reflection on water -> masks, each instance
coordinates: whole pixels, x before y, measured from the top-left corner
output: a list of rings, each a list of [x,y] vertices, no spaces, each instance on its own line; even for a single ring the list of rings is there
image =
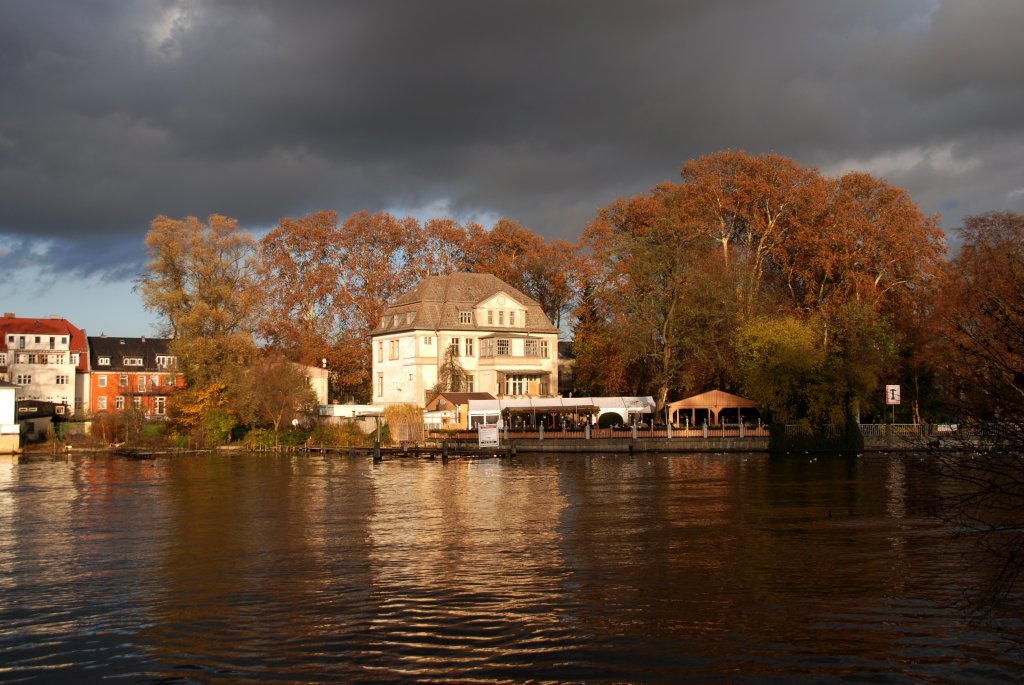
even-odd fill
[[[937,487],[913,459],[900,457],[770,459],[764,455],[727,455],[525,457],[511,461],[371,461],[319,456],[183,456],[145,462],[105,456],[50,460],[0,457],[0,680],[237,682],[258,679],[310,682],[350,680],[773,682],[782,677],[825,680],[1014,682],[1024,663],[1013,643],[1022,637],[1022,623],[1008,616],[975,623],[959,603],[964,590],[984,581],[985,567],[949,531],[915,513],[922,495]]]

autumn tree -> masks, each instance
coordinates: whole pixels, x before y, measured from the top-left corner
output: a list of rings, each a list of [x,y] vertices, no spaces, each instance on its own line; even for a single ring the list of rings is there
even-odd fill
[[[464,265],[467,270],[482,273],[491,273],[536,300],[555,326],[560,327],[573,304],[578,285],[574,277],[577,272],[577,252],[575,246],[563,240],[545,242],[543,238],[515,221],[502,218],[489,231],[473,223],[467,229],[467,241],[464,253]]]
[[[236,410],[242,421],[251,426],[270,426],[276,434],[299,414],[311,412],[316,405],[316,398],[308,379],[300,366],[286,359],[283,355],[271,351],[261,354],[245,372],[236,401]]]
[[[379,322],[386,305],[425,276],[467,268],[465,253],[470,229],[450,219],[432,219],[422,225],[412,217],[399,218],[387,213],[356,212],[340,222],[336,211],[323,211],[296,218],[285,218],[259,242],[256,269],[256,289],[261,298],[257,330],[267,345],[286,354],[293,361],[316,366],[326,358],[334,396],[369,398],[370,360],[368,334]]]
[[[730,348],[735,315],[733,283],[724,259],[719,258],[711,235],[693,220],[680,204],[677,189],[667,184],[655,187],[649,194],[615,202],[600,211],[583,236],[589,265],[583,272],[590,283],[577,311],[576,346],[578,378],[609,393],[626,392],[655,394],[659,409],[674,389],[702,362],[714,361],[713,355]],[[713,296],[725,292],[725,298]],[[709,350],[713,356],[701,356]],[[594,383],[603,374],[604,380]]]
[[[253,300],[255,292],[251,285],[248,267],[253,247],[253,237],[238,229],[236,220],[219,215],[211,215],[205,224],[194,216],[179,220],[159,215],[152,222],[145,241],[149,258],[146,272],[136,282],[145,306],[160,317],[164,335],[171,338],[170,351],[176,357],[186,380],[187,390],[175,395],[171,405],[193,403],[217,389],[226,390],[236,386],[255,349],[252,331]]]
[[[443,275],[468,270],[467,251],[471,234],[476,234],[479,228],[476,224],[462,225],[450,218],[436,218],[425,221],[422,228],[423,241],[420,245],[418,276],[421,278],[426,275]]]
[[[782,422],[793,421],[807,417],[811,402],[810,389],[821,369],[824,359],[820,349],[818,333],[811,325],[795,316],[777,317],[764,316],[746,322],[737,333],[738,371],[745,396],[757,401],[762,409],[770,412],[775,420]]]
[[[724,260],[736,262],[738,293],[743,313],[747,318],[754,314],[765,276],[772,269],[772,259],[779,249],[812,213],[807,210],[820,201],[822,179],[817,170],[802,167],[791,159],[775,154],[751,155],[746,152],[729,150],[687,161],[680,172],[682,180],[676,192],[689,217],[720,244]]]
[[[1012,212],[995,212],[966,218],[960,233],[962,242],[960,253],[954,260],[942,295],[948,304],[946,315],[948,345],[946,372],[948,410],[964,429],[965,437],[956,452],[940,451],[933,455],[943,474],[959,485],[955,492],[945,498],[943,511],[964,531],[974,536],[981,548],[991,554],[997,563],[992,580],[992,599],[1003,601],[1019,589],[1024,560],[1024,395],[1024,215]]]

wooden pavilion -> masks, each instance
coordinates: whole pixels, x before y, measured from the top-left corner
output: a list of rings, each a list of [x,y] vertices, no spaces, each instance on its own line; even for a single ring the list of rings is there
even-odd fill
[[[758,404],[754,401],[716,389],[667,404],[669,418],[672,424],[676,425],[680,424],[680,413],[686,418],[685,412],[689,412],[689,425],[696,425],[698,410],[702,416],[706,413],[708,423],[712,425],[718,424],[722,413],[731,410],[735,410],[736,423],[741,418],[743,409],[757,410]]]

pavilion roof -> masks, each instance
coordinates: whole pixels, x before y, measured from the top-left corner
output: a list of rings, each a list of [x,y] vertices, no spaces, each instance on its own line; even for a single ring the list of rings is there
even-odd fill
[[[724,408],[755,408],[759,406],[757,402],[717,389],[715,389],[671,403],[667,406],[671,410],[696,408],[694,409],[707,408],[715,409]]]

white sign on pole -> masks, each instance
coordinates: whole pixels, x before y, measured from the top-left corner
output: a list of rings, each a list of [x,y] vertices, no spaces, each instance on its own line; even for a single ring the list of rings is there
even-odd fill
[[[885,385],[886,401],[886,405],[898,405],[901,403],[900,398],[900,385]]]
[[[489,425],[481,424],[478,428],[478,441],[479,447],[498,447],[500,444],[498,425]]]

